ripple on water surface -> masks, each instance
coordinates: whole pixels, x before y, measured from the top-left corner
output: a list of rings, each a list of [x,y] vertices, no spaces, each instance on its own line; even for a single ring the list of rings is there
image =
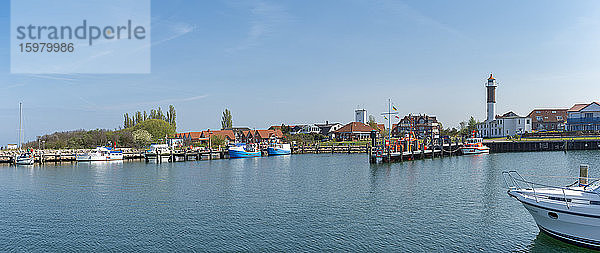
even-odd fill
[[[591,164],[591,176],[597,176],[600,165],[597,151],[574,151],[567,152],[491,154],[482,156],[468,156],[390,164],[370,165],[365,155],[351,154],[325,154],[156,164],[139,162],[87,163],[21,167],[0,166],[0,251],[155,251],[178,250],[219,251],[404,251],[569,252],[586,251],[540,234],[533,220],[520,204],[507,196],[501,175],[504,170],[518,170],[523,174],[577,176],[579,163]],[[560,179],[550,179],[545,183],[568,184]]]

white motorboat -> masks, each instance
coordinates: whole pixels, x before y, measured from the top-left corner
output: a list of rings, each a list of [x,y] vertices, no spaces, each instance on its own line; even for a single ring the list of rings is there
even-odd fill
[[[88,153],[79,155],[79,153],[76,157],[76,160],[81,162],[88,161],[106,161],[123,160],[123,152],[114,150],[112,148],[102,146],[104,147],[98,147]]]
[[[557,239],[573,244],[596,249],[600,249],[600,181],[596,180],[588,184],[582,184],[581,181],[565,187],[557,187],[544,185],[527,181],[517,171],[511,171],[507,172],[502,172],[505,182],[509,188],[508,195],[521,202],[530,213],[541,231]],[[587,179],[583,182],[587,183]]]
[[[18,165],[33,165],[35,161],[34,155],[32,153],[26,152],[27,153],[22,153],[17,156],[16,155],[15,162]]]

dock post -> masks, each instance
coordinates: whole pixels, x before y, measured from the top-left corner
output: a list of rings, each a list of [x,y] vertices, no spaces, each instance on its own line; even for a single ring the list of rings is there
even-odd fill
[[[580,167],[579,185],[587,185],[588,183],[588,173],[589,165],[585,164],[581,164]]]

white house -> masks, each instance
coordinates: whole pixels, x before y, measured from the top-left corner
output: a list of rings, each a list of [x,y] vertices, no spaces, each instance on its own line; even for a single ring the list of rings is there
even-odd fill
[[[484,138],[491,138],[511,136],[518,134],[530,133],[532,125],[531,122],[531,118],[520,116],[511,111],[501,116],[496,116],[494,120],[490,121],[487,121],[477,124],[477,136]]]
[[[344,126],[343,125],[339,123],[329,123],[328,121],[324,124],[315,124],[316,126],[320,128],[320,134],[321,134],[330,138],[335,138],[335,131],[336,131]]]
[[[497,85],[496,80],[491,74],[486,83],[487,95],[487,116],[484,122],[477,124],[477,137],[490,138],[510,136],[517,134],[522,134],[531,132],[532,130],[531,118],[519,116],[513,112],[508,112],[501,116],[495,116],[496,92]]]
[[[291,130],[290,134],[316,134],[320,133],[321,129],[318,126],[309,124],[307,125],[297,125]]]

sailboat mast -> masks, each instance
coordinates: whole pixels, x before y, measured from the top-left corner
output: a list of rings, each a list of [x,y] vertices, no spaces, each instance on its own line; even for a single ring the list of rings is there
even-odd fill
[[[389,128],[388,138],[391,144],[391,99],[388,99],[388,130]]]
[[[22,145],[23,134],[22,123],[22,102],[20,102],[19,105],[19,133],[18,148],[21,149]]]

